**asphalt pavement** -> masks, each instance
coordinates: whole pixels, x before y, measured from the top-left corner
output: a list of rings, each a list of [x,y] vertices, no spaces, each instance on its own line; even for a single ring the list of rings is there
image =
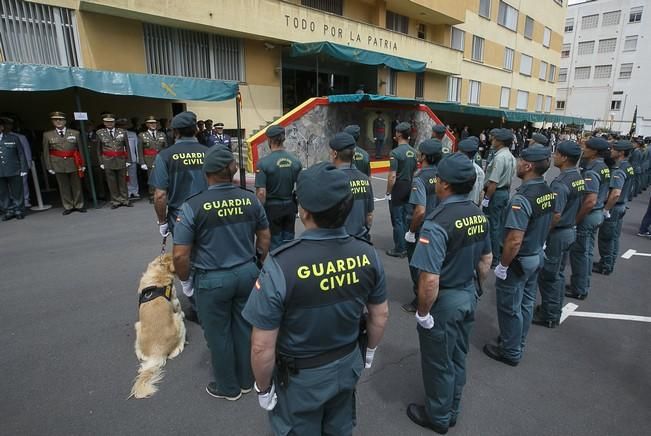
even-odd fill
[[[127,399],[138,365],[133,349],[134,323],[137,318],[137,283],[148,262],[160,253],[160,240],[152,205],[140,200],[131,208],[89,210],[88,214],[61,215],[61,208],[28,215],[25,220],[0,223],[0,351],[0,435],[128,435],[135,434],[258,435],[271,434],[265,413],[252,393],[233,403],[207,396],[204,388],[211,379],[209,355],[200,327],[187,321],[189,343],[180,357],[168,362],[159,393],[147,400]],[[478,306],[467,365],[468,375],[459,421],[450,435],[646,435],[651,425],[651,322],[570,316],[555,330],[532,325],[523,361],[516,369],[494,361],[482,354],[481,347],[498,336],[494,288],[492,277]],[[358,424],[355,435],[416,435],[433,434],[414,425],[404,413],[409,402],[422,402],[424,396],[415,319],[399,307],[412,298],[406,259],[394,259],[383,254],[391,245],[391,230],[387,202],[379,199],[371,236],[386,268],[390,306],[390,320],[372,369],[366,370],[358,386]],[[612,276],[593,276],[591,296],[585,301],[565,301],[578,304],[577,312],[651,316],[649,286],[651,258],[637,255],[619,260]],[[649,199],[649,190],[629,204],[621,239],[621,252],[651,253],[651,241],[634,236]],[[383,197],[386,182],[381,174],[372,180],[377,197]]]

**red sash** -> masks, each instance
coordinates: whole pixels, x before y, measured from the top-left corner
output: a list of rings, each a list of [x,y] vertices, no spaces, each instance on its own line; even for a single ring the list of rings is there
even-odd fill
[[[84,172],[82,169],[83,165],[83,161],[80,153],[78,150],[70,151],[53,150],[49,150],[49,154],[52,156],[62,158],[67,158],[72,157],[75,165],[77,169],[78,177],[83,178],[84,176]]]
[[[126,151],[114,151],[108,150],[106,151],[102,151],[103,156],[115,158],[116,157],[128,158],[128,155]]]
[[[149,148],[145,148],[144,150],[143,148],[143,154],[146,156],[156,156],[158,152],[156,149]]]

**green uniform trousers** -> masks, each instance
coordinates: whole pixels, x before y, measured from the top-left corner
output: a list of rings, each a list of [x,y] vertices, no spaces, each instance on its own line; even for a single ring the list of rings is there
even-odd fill
[[[21,176],[17,175],[16,176],[0,177],[0,211],[9,216],[24,214],[25,206],[23,188],[23,181]]]
[[[490,200],[489,206],[483,210],[488,218],[489,222],[490,235],[493,258],[492,264],[497,265],[501,258],[501,253],[503,241],[504,223],[506,213],[505,211],[509,201],[509,191],[506,189],[497,189],[494,193]]]
[[[477,298],[474,287],[466,289],[451,289],[441,290],[436,301],[430,311],[434,321],[434,326],[428,330],[417,325],[420,346],[422,374],[426,397],[425,406],[430,421],[439,426],[447,428],[451,419],[455,419],[459,413],[462,391],[466,381],[465,367],[469,344],[469,337],[474,320],[474,315],[477,303]]]
[[[111,204],[116,205],[123,205],[128,203],[127,185],[126,178],[127,171],[126,168],[116,170],[108,169],[105,170],[106,180],[108,185]]]
[[[618,255],[619,247],[619,240],[622,228],[623,218],[626,211],[625,205],[616,205],[610,212],[610,218],[604,220],[599,230],[598,237],[598,248],[600,256],[599,264],[605,271],[609,272],[613,271],[616,259]]]
[[[541,296],[541,316],[544,320],[553,321],[559,321],[561,316],[563,300],[565,289],[565,279],[564,270],[567,263],[570,247],[575,240],[576,236],[576,229],[572,227],[571,228],[555,229],[551,230],[546,241],[545,258],[543,266],[538,278],[539,289]]]
[[[599,209],[590,212],[577,227],[576,238],[570,249],[570,261],[572,272],[570,282],[570,287],[573,292],[582,295],[587,295],[589,291],[596,234],[599,227],[603,221],[603,211]]]
[[[298,374],[289,376],[289,384],[285,387],[281,387],[276,378],[275,383],[278,402],[274,410],[269,413],[271,425],[274,435],[290,436],[317,435],[344,436],[352,435],[354,410],[354,393],[355,387],[361,375],[363,367],[360,351],[356,348],[353,352],[340,359],[317,368],[299,370]]]
[[[243,389],[250,389],[254,382],[250,361],[250,345],[251,327],[241,314],[259,273],[257,266],[252,261],[230,269],[203,272],[199,270],[195,271],[194,286],[197,311],[208,347],[210,350],[214,376],[218,391],[224,395],[235,396]]]
[[[72,172],[70,173],[56,173],[56,179],[58,184],[60,197],[62,202],[63,207],[67,210],[76,208],[80,209],[84,207],[81,180],[77,172]]]

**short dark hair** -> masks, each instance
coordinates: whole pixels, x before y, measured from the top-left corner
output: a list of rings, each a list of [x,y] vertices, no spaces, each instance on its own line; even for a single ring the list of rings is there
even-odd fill
[[[319,228],[332,229],[343,226],[353,206],[353,199],[352,194],[331,208],[321,212],[311,212],[314,221]]]
[[[226,167],[218,171],[214,172],[206,172],[206,176],[212,176],[224,179],[228,179],[233,175],[229,173],[230,162]]]
[[[597,153],[598,156],[605,159],[608,158],[610,158],[610,148],[603,150],[599,150]]]
[[[194,126],[190,126],[177,129],[173,129],[177,131],[181,137],[191,137],[195,136],[197,132],[197,128],[195,124]]]
[[[629,157],[630,153],[631,155],[631,150],[629,149],[627,150],[622,151],[624,152],[624,156],[627,157]]]
[[[355,148],[353,147],[347,147],[347,148],[337,151],[337,158],[342,161],[345,162],[352,162],[354,155]]]
[[[279,135],[269,138],[269,145],[270,147],[275,144],[282,146],[285,140],[285,134],[283,133],[279,134]]]
[[[532,162],[533,170],[536,175],[541,176],[549,169],[550,165],[550,159],[545,159],[540,161]]]
[[[442,153],[436,153],[429,155],[425,155],[426,160],[429,165],[437,165],[440,161],[442,158]]]
[[[457,195],[466,195],[471,192],[474,186],[476,179],[476,174],[472,179],[462,183],[450,184],[450,187],[453,193]]]
[[[497,140],[502,143],[505,147],[510,148],[513,142],[513,139],[512,138],[508,139],[502,140]]]
[[[477,152],[478,151],[466,151],[468,152],[463,152],[469,159],[473,160]]]
[[[579,160],[579,156],[572,156],[565,154],[560,151],[559,150],[559,154],[567,158],[567,159],[571,164],[576,165],[576,164]]]
[[[410,138],[410,134],[409,131],[396,131],[396,136],[397,138],[401,138],[407,140]]]

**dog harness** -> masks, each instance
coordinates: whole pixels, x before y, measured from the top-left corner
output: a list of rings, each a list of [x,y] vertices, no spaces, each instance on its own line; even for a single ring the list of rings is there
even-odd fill
[[[143,289],[139,297],[139,306],[143,304],[151,301],[157,298],[162,297],[166,298],[169,301],[171,301],[172,293],[172,283],[171,283],[164,287],[151,286]]]

